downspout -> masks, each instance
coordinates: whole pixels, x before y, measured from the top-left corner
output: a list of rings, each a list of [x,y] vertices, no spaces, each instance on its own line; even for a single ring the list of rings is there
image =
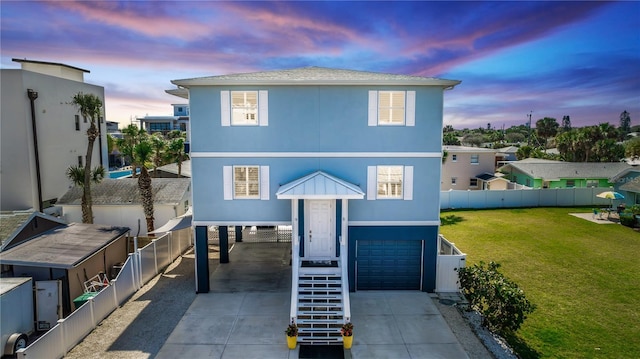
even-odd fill
[[[41,178],[39,158],[38,141],[36,121],[35,106],[35,101],[38,97],[38,93],[31,89],[27,89],[27,94],[30,101],[31,109],[31,116],[33,139],[34,149],[35,155],[36,177],[37,181],[38,203],[38,208],[39,212],[43,212],[43,206],[42,191]]]
[[[101,124],[101,118],[103,117],[98,116],[97,122],[98,128],[99,148],[99,152],[100,164],[103,168],[103,148],[102,143]]]

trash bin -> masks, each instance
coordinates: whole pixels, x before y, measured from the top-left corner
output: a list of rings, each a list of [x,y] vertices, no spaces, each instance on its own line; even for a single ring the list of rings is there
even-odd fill
[[[120,262],[118,263],[113,265],[110,272],[110,279],[116,279],[117,276],[121,270],[124,265],[124,263]]]
[[[98,293],[99,292],[86,292],[81,295],[73,300],[76,309],[77,309],[85,303],[91,298],[95,297]]]

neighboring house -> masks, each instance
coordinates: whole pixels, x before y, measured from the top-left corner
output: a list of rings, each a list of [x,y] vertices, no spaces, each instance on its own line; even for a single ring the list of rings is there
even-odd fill
[[[510,181],[532,188],[571,188],[575,187],[582,188],[588,187],[609,188],[612,184],[609,179],[622,171],[632,167],[627,164],[620,162],[565,162],[530,158],[524,160],[506,164],[499,169]]]
[[[508,146],[506,147],[497,149],[498,153],[497,152],[497,157],[499,157],[498,164],[500,166],[505,164],[508,162],[517,161],[517,157],[516,154],[519,148],[520,147],[514,146]]]
[[[175,163],[168,164],[157,168],[157,169],[154,171],[158,173],[154,175],[160,178],[191,178],[191,160],[186,160],[181,163],[180,177],[178,174],[178,165]]]
[[[147,116],[137,119],[140,123],[140,128],[144,129],[148,133],[162,132],[164,135],[173,130],[188,131],[189,119],[189,104],[172,104],[173,108],[173,116]]]
[[[40,212],[30,211],[6,211],[0,212],[0,252],[15,246],[51,229],[68,225],[63,220]]]
[[[422,77],[311,67],[288,70],[235,74],[171,81],[177,86],[188,89],[191,113],[191,166],[193,189],[193,217],[196,233],[196,292],[209,292],[207,241],[207,226],[218,226],[221,249],[228,245],[228,226],[261,226],[292,225],[293,283],[308,279],[319,285],[337,286],[337,293],[330,294],[339,303],[349,293],[339,289],[409,289],[433,292],[435,287],[439,213],[443,92],[457,85],[458,81]],[[326,336],[341,336],[335,326],[342,319],[328,318],[325,324],[308,322],[308,326],[325,326],[324,335],[305,328],[305,340],[331,341]],[[308,300],[296,295],[304,289],[292,285],[294,298]],[[223,250],[220,254],[221,263],[228,260],[228,254]],[[327,298],[318,301],[311,310],[328,305],[319,302]],[[334,284],[323,282],[327,278],[338,278]]]
[[[105,179],[101,183],[92,185],[92,196],[94,223],[118,226],[126,226],[132,229],[133,235],[138,235],[138,221],[140,221],[140,229],[139,236],[147,235],[146,222],[139,191],[137,178],[122,178],[120,179]],[[191,199],[190,180],[185,178],[152,178],[152,185],[154,200],[154,223],[156,228],[161,226],[173,218],[182,215],[187,211]],[[58,203],[62,208],[64,218],[69,222],[81,222],[82,217],[81,202],[83,190],[79,187],[74,187],[61,197]]]
[[[625,169],[611,178],[609,182],[614,184],[614,189],[625,196],[625,199],[620,202],[625,203],[627,207],[634,205],[640,205],[640,168],[636,167],[634,168],[629,168]]]
[[[2,275],[10,277],[32,277],[34,282],[56,280],[61,281],[62,313],[66,318],[74,309],[73,300],[85,292],[84,282],[99,273],[111,274],[113,267],[127,260],[128,255],[127,234],[130,228],[81,223],[63,224],[54,218],[41,214],[34,214],[17,226],[5,241],[9,245],[0,252],[0,261],[2,265]],[[17,221],[6,218],[4,212],[2,216],[3,228],[6,220],[14,225]]]
[[[21,69],[1,69],[0,74],[2,93],[0,111],[0,134],[2,171],[0,171],[1,192],[0,199],[2,210],[24,210],[32,208],[39,211],[46,211],[72,184],[66,175],[66,169],[72,165],[84,165],[88,141],[86,133],[91,121],[80,116],[76,107],[70,103],[74,95],[80,92],[97,95],[104,103],[104,87],[84,83],[84,74],[90,71],[63,64],[19,59],[12,60],[21,64]],[[92,161],[92,166],[107,165],[106,134],[104,121],[101,117],[96,125],[101,129],[101,134],[95,143]]]
[[[507,181],[494,176],[496,165],[496,157],[498,150],[485,148],[462,146],[443,146],[443,151],[447,152],[447,157],[442,165],[441,191],[454,190],[475,190],[498,189],[506,189]],[[492,187],[490,180],[497,181]]]

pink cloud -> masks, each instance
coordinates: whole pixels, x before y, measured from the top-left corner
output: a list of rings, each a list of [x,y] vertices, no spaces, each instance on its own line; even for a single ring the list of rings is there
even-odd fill
[[[196,22],[192,19],[182,18],[160,13],[160,11],[149,12],[147,6],[143,12],[134,5],[112,1],[58,1],[49,4],[81,14],[87,21],[94,21],[136,32],[147,36],[173,38],[184,40],[190,40],[208,35],[214,30],[211,26]],[[160,6],[152,6],[157,11]]]

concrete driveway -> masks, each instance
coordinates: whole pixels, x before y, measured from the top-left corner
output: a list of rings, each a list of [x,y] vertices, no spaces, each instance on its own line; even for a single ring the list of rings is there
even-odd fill
[[[299,358],[299,346],[294,350],[287,349],[284,331],[288,323],[290,307],[290,284],[291,268],[289,264],[290,243],[236,243],[230,252],[230,263],[218,265],[211,277],[211,292],[198,295],[168,338],[156,357],[160,359],[181,357],[198,358],[262,358]],[[450,359],[469,358],[434,304],[429,294],[416,291],[359,291],[350,295],[352,315],[354,326],[354,343],[351,350],[345,352],[345,357],[368,359],[385,358],[445,358]]]

